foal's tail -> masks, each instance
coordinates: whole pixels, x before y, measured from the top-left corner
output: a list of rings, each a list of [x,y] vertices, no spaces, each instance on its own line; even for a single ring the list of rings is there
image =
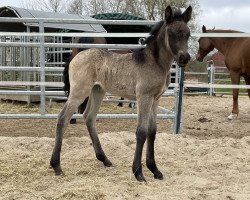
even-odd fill
[[[69,96],[70,90],[69,74],[69,65],[72,59],[70,56],[66,61],[64,66],[63,75],[63,80],[64,84],[63,89],[65,93],[65,95]]]

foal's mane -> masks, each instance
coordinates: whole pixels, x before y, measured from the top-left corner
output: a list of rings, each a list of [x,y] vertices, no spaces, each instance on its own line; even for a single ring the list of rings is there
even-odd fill
[[[163,22],[165,22],[165,20],[163,20],[158,22],[151,28],[151,32],[150,30],[149,35],[145,40],[143,44],[148,44],[155,40],[161,29],[163,25],[167,25]],[[172,7],[172,14],[173,16],[172,21],[175,21],[182,20],[181,15],[182,17],[182,13],[181,10],[176,7],[172,6],[171,9]]]
[[[148,44],[154,40],[158,34],[165,21],[162,20],[162,21],[157,22],[151,29],[150,33],[149,31],[149,36],[147,37],[143,43],[144,44]]]
[[[163,26],[167,26],[166,22],[167,21],[163,20],[158,22],[151,28],[151,30],[149,33],[149,35],[142,44],[145,45],[149,46],[156,60],[158,59],[159,54],[158,49],[157,38]],[[138,63],[145,63],[146,61],[146,56],[143,48],[140,49],[136,50],[133,52],[133,56],[134,60]],[[181,21],[182,19],[182,14],[181,10],[176,7],[172,6],[172,21]]]

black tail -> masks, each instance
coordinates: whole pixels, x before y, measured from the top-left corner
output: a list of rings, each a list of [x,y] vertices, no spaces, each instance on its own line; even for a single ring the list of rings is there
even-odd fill
[[[64,85],[63,89],[65,93],[65,95],[69,96],[70,90],[69,74],[68,72],[69,68],[70,60],[71,62],[71,57],[67,59],[64,66],[63,75],[63,79]]]

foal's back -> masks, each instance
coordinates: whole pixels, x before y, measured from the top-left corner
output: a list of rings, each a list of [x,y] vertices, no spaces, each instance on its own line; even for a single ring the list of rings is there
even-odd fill
[[[99,84],[104,90],[113,94],[125,97],[131,99],[135,99],[136,95],[136,91],[140,90],[142,92],[143,89],[148,90],[144,93],[150,92],[150,88],[159,86],[159,90],[163,90],[167,88],[162,88],[162,82],[166,81],[167,77],[167,73],[164,77],[162,70],[158,68],[153,58],[148,57],[144,62],[138,62],[133,58],[133,53],[121,54],[116,53],[101,49],[88,49],[88,50],[80,52],[72,61],[70,64],[70,81],[73,88],[75,83],[71,83],[77,80],[81,80],[86,86],[86,82],[94,82]],[[140,85],[143,85],[143,88],[140,88]],[[160,91],[154,91],[158,93]]]

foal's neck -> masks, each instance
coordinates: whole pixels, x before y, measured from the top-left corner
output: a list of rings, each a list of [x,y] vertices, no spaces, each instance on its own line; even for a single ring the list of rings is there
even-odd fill
[[[148,48],[152,55],[154,60],[156,63],[164,72],[169,71],[170,68],[173,61],[173,57],[172,53],[170,49],[165,43],[165,33],[164,28],[165,30],[165,24],[164,24],[158,34],[155,38],[154,42],[153,42],[150,44],[149,44]]]

